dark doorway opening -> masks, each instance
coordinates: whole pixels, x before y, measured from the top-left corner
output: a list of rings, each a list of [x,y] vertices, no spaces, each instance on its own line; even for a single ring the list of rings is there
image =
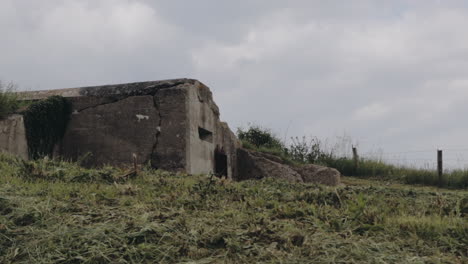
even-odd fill
[[[227,156],[222,148],[221,149],[217,147],[215,151],[215,172],[216,176],[221,177],[227,177],[228,175],[228,171],[227,173],[228,167],[227,160]]]

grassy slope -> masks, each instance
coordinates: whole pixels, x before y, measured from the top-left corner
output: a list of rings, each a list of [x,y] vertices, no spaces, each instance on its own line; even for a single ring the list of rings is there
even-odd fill
[[[322,186],[293,184],[270,179],[234,183],[203,176],[191,176],[154,171],[143,171],[137,178],[124,181],[115,176],[124,174],[120,170],[109,168],[98,171],[82,169],[73,164],[44,161],[26,164],[0,154],[0,263],[238,263],[354,263],[466,263],[468,239],[468,200],[466,191],[439,190],[434,188],[394,185],[345,177],[346,186],[335,189]]]

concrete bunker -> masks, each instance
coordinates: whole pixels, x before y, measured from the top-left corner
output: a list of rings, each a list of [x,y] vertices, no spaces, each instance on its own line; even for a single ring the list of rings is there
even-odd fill
[[[172,80],[145,82],[89,87],[28,92],[21,94],[25,100],[40,100],[55,95],[63,96],[70,103],[72,112],[63,138],[55,145],[52,156],[74,161],[86,156],[91,156],[84,161],[85,166],[99,166],[108,165],[119,166],[132,163],[135,154],[139,164],[150,164],[155,168],[174,171],[181,171],[193,174],[204,174],[213,173],[236,179],[237,149],[241,146],[235,135],[224,122],[219,121],[219,109],[213,100],[211,90],[201,82],[191,79]],[[18,141],[18,136],[22,137],[23,131],[19,130],[16,137],[9,132],[8,138],[0,134],[0,150],[24,156],[27,149],[22,145],[21,149],[12,148]],[[4,130],[13,131],[13,122],[3,122]],[[15,130],[19,125],[14,121]],[[15,120],[22,121],[19,116]]]
[[[170,80],[89,87],[29,92],[22,93],[22,99],[30,101],[38,101],[46,105],[48,100],[55,98],[65,103],[68,114],[64,115],[65,111],[49,111],[48,113],[61,113],[69,122],[60,130],[64,136],[47,146],[47,155],[71,161],[84,160],[81,164],[89,167],[107,165],[118,166],[133,165],[135,156],[138,164],[149,164],[154,168],[172,171],[179,171],[191,174],[213,174],[235,180],[258,179],[268,177],[285,179],[294,182],[310,182],[336,185],[340,184],[340,173],[333,169],[314,165],[298,166],[287,164],[279,157],[242,148],[240,142],[225,122],[220,121],[219,109],[213,100],[211,90],[201,82],[191,79]],[[32,137],[26,135],[34,129],[27,129],[28,114],[14,114],[0,121],[0,152],[4,151],[24,158],[35,157],[35,153],[29,151],[31,143],[43,140],[42,136]],[[45,118],[51,122],[57,118]],[[32,113],[40,113],[40,111],[28,111]],[[38,127],[44,123],[38,122]]]

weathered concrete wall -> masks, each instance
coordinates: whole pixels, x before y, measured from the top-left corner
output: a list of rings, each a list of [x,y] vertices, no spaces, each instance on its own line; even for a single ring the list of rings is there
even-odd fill
[[[188,154],[189,164],[188,171],[193,174],[209,173],[214,171],[214,154],[215,148],[214,133],[216,132],[216,128],[218,115],[217,108],[211,101],[211,95],[206,92],[203,85],[198,84],[188,90],[188,113],[190,122],[189,127],[189,135]]]
[[[236,178],[236,149],[241,145],[226,123],[220,121],[218,108],[213,100],[212,94],[208,87],[196,80],[186,79],[112,85],[24,93],[23,97],[29,100],[43,99],[53,95],[61,95],[68,98],[72,105],[72,116],[63,140],[57,145],[55,154],[71,160],[76,160],[90,152],[93,156],[84,161],[89,166],[131,164],[133,154],[137,155],[139,163],[151,162],[152,167],[195,174],[215,172],[218,163],[214,152],[220,153],[226,166],[222,173],[230,178]]]
[[[93,155],[89,158],[84,160],[86,165],[118,165],[132,163],[132,155],[136,154],[140,162],[149,161],[152,155],[160,120],[159,113],[154,104],[153,96],[148,96],[134,96],[126,98],[110,103],[102,103],[92,106],[88,106],[82,110],[77,109],[78,103],[74,103],[74,99],[70,98],[73,108],[73,112],[64,137],[59,147],[58,154],[69,159],[76,160],[88,153]],[[91,101],[95,101],[97,98],[89,97],[79,99],[81,104],[91,102],[85,102],[87,98]]]
[[[220,121],[220,117],[219,109],[213,99],[212,94],[208,87],[199,82],[188,88],[188,118],[190,123],[189,127],[188,162],[189,166],[188,171],[193,174],[198,174],[215,172],[216,167],[215,152],[217,151],[227,156],[227,167],[226,176],[232,179],[236,178],[236,151],[240,144],[236,137],[229,128],[227,124]]]
[[[23,116],[19,115],[12,115],[0,121],[0,152],[5,152],[16,155],[24,159],[28,159],[28,149],[26,136]]]
[[[55,154],[74,160],[92,152],[92,158],[85,160],[85,165],[96,166],[108,164],[113,165],[131,164],[135,153],[138,163],[145,164],[151,162],[152,166],[160,169],[186,171],[187,103],[187,87],[194,82],[187,80],[169,81],[151,82],[95,87],[90,87],[62,90],[66,95],[70,95],[69,100],[72,104],[72,116],[63,140],[59,145]],[[40,96],[50,96],[50,93],[42,92]]]
[[[187,171],[187,146],[188,142],[187,138],[188,132],[187,97],[187,90],[184,85],[179,85],[170,89],[162,89],[158,91],[154,97],[155,103],[159,112],[160,118],[160,123],[158,126],[158,131],[152,161],[152,166],[156,168],[175,171]]]

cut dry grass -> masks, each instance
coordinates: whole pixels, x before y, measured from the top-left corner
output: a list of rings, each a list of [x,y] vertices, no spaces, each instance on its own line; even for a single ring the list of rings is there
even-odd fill
[[[467,192],[375,182],[361,179],[347,178],[343,180],[347,185],[336,189],[317,185],[295,184],[272,179],[257,181],[231,182],[203,175],[192,176],[145,169],[135,178],[124,181],[120,177],[125,171],[113,168],[94,170],[84,169],[75,164],[45,160],[24,163],[12,157],[0,155],[0,263],[463,263],[467,262],[468,228],[468,201]]]

